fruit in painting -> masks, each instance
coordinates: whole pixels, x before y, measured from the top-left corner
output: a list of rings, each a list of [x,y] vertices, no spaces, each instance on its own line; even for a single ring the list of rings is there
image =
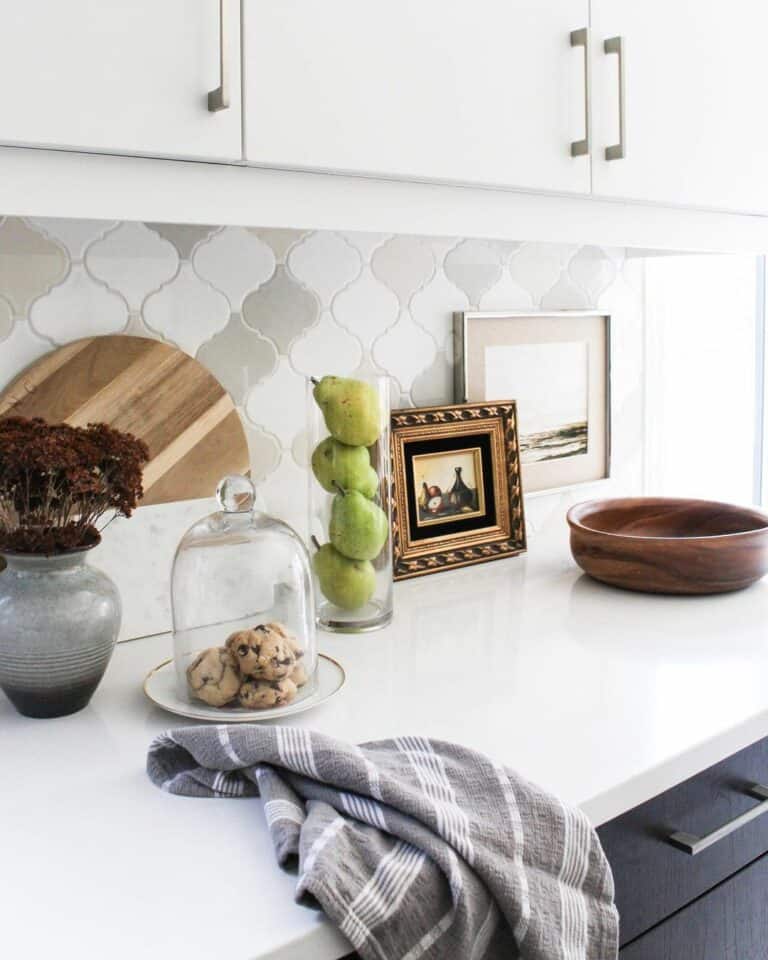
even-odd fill
[[[331,543],[327,543],[320,547],[313,559],[313,565],[322,593],[332,603],[345,610],[355,610],[365,605],[373,596],[376,585],[376,576],[374,568],[369,560],[354,560],[340,554]]]
[[[364,497],[371,499],[376,495],[378,488],[378,478],[376,472],[371,465],[368,449],[364,446],[351,446],[341,443],[333,437],[327,437],[317,445],[312,455],[311,464],[316,479],[327,492],[335,493],[340,489],[360,492]]]
[[[325,376],[314,386],[313,395],[323,414],[326,425],[332,436],[340,442],[352,446],[371,446],[379,438],[381,414],[378,393],[371,384],[355,379],[332,376]]]
[[[389,527],[387,515],[378,505],[367,499],[358,491],[348,491],[337,494],[332,505],[329,533],[331,542],[336,549],[346,557],[359,560],[372,560],[378,556],[388,537]]]

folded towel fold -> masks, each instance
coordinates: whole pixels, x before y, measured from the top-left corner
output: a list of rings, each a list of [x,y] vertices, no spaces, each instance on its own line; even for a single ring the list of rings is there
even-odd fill
[[[298,867],[297,901],[315,899],[365,960],[510,960],[615,960],[619,932],[611,872],[596,835],[584,815],[474,750],[424,737],[407,736],[355,746],[301,728],[252,725],[182,727],[157,737],[150,746],[146,767],[153,782],[171,793],[202,797],[261,797],[279,864]]]

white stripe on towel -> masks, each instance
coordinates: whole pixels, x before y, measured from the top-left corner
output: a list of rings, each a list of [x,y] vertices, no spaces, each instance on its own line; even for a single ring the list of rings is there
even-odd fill
[[[512,828],[514,848],[512,860],[516,875],[519,881],[520,915],[513,931],[513,935],[518,947],[522,946],[526,936],[530,920],[531,908],[526,870],[523,858],[524,832],[520,812],[509,775],[500,764],[494,763],[494,769],[501,786]]]
[[[562,866],[558,875],[562,915],[561,946],[564,960],[582,960],[586,956],[588,925],[586,903],[581,889],[588,869],[591,841],[590,826],[585,816],[579,810],[570,810],[561,805],[564,819],[564,845]]]
[[[266,801],[264,805],[264,810],[268,826],[270,827],[276,822],[282,820],[288,820],[300,826],[304,824],[305,816],[303,810],[291,801],[279,798]]]
[[[351,793],[341,792],[340,796],[344,809],[355,819],[388,832],[387,826],[381,806],[376,802],[366,797]]]
[[[293,769],[316,780],[320,779],[315,762],[311,738],[309,732],[303,729],[291,727],[277,727],[277,740],[280,759],[289,769]]]
[[[425,794],[433,805],[437,822],[438,832],[471,866],[474,861],[474,850],[470,835],[469,817],[458,805],[455,793],[448,779],[442,759],[436,755],[428,739],[420,737],[408,736],[395,739],[395,744],[410,760]]]
[[[217,726],[218,739],[228,758],[240,767],[245,766],[236,753],[232,745],[229,734],[228,727],[224,725]]]
[[[429,930],[403,957],[402,960],[418,960],[451,926],[455,918],[455,911],[452,909],[441,918],[436,925]]]
[[[348,913],[339,927],[357,949],[367,940],[373,929],[396,911],[416,878],[426,858],[425,854],[417,848],[403,841],[398,841],[389,853],[381,859],[374,873],[349,906]]]

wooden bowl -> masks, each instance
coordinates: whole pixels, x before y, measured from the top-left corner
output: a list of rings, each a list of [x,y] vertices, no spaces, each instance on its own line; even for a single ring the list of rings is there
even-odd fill
[[[756,509],[709,501],[671,498],[626,498],[591,501],[575,505],[567,514],[572,554],[579,566],[593,578],[617,587],[642,592],[673,594],[713,594],[741,589],[750,585],[768,573],[768,516]]]

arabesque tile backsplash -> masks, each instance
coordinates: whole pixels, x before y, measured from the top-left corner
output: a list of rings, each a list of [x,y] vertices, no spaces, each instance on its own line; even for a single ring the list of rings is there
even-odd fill
[[[120,333],[164,339],[195,356],[217,376],[237,403],[249,440],[253,474],[270,511],[302,530],[306,515],[305,378],[312,374],[382,371],[392,376],[394,400],[403,406],[451,402],[453,387],[452,313],[462,309],[575,309],[597,307],[613,314],[613,483],[618,490],[638,493],[642,485],[643,425],[643,263],[618,249],[464,239],[293,230],[8,217],[0,221],[0,390],[31,361],[59,345],[87,336]],[[143,509],[129,521],[113,524],[97,561],[120,585],[125,609],[124,638],[169,629],[167,575],[174,547],[184,528],[210,507],[207,501]],[[536,530],[577,494],[532,499],[527,510],[534,548]]]

